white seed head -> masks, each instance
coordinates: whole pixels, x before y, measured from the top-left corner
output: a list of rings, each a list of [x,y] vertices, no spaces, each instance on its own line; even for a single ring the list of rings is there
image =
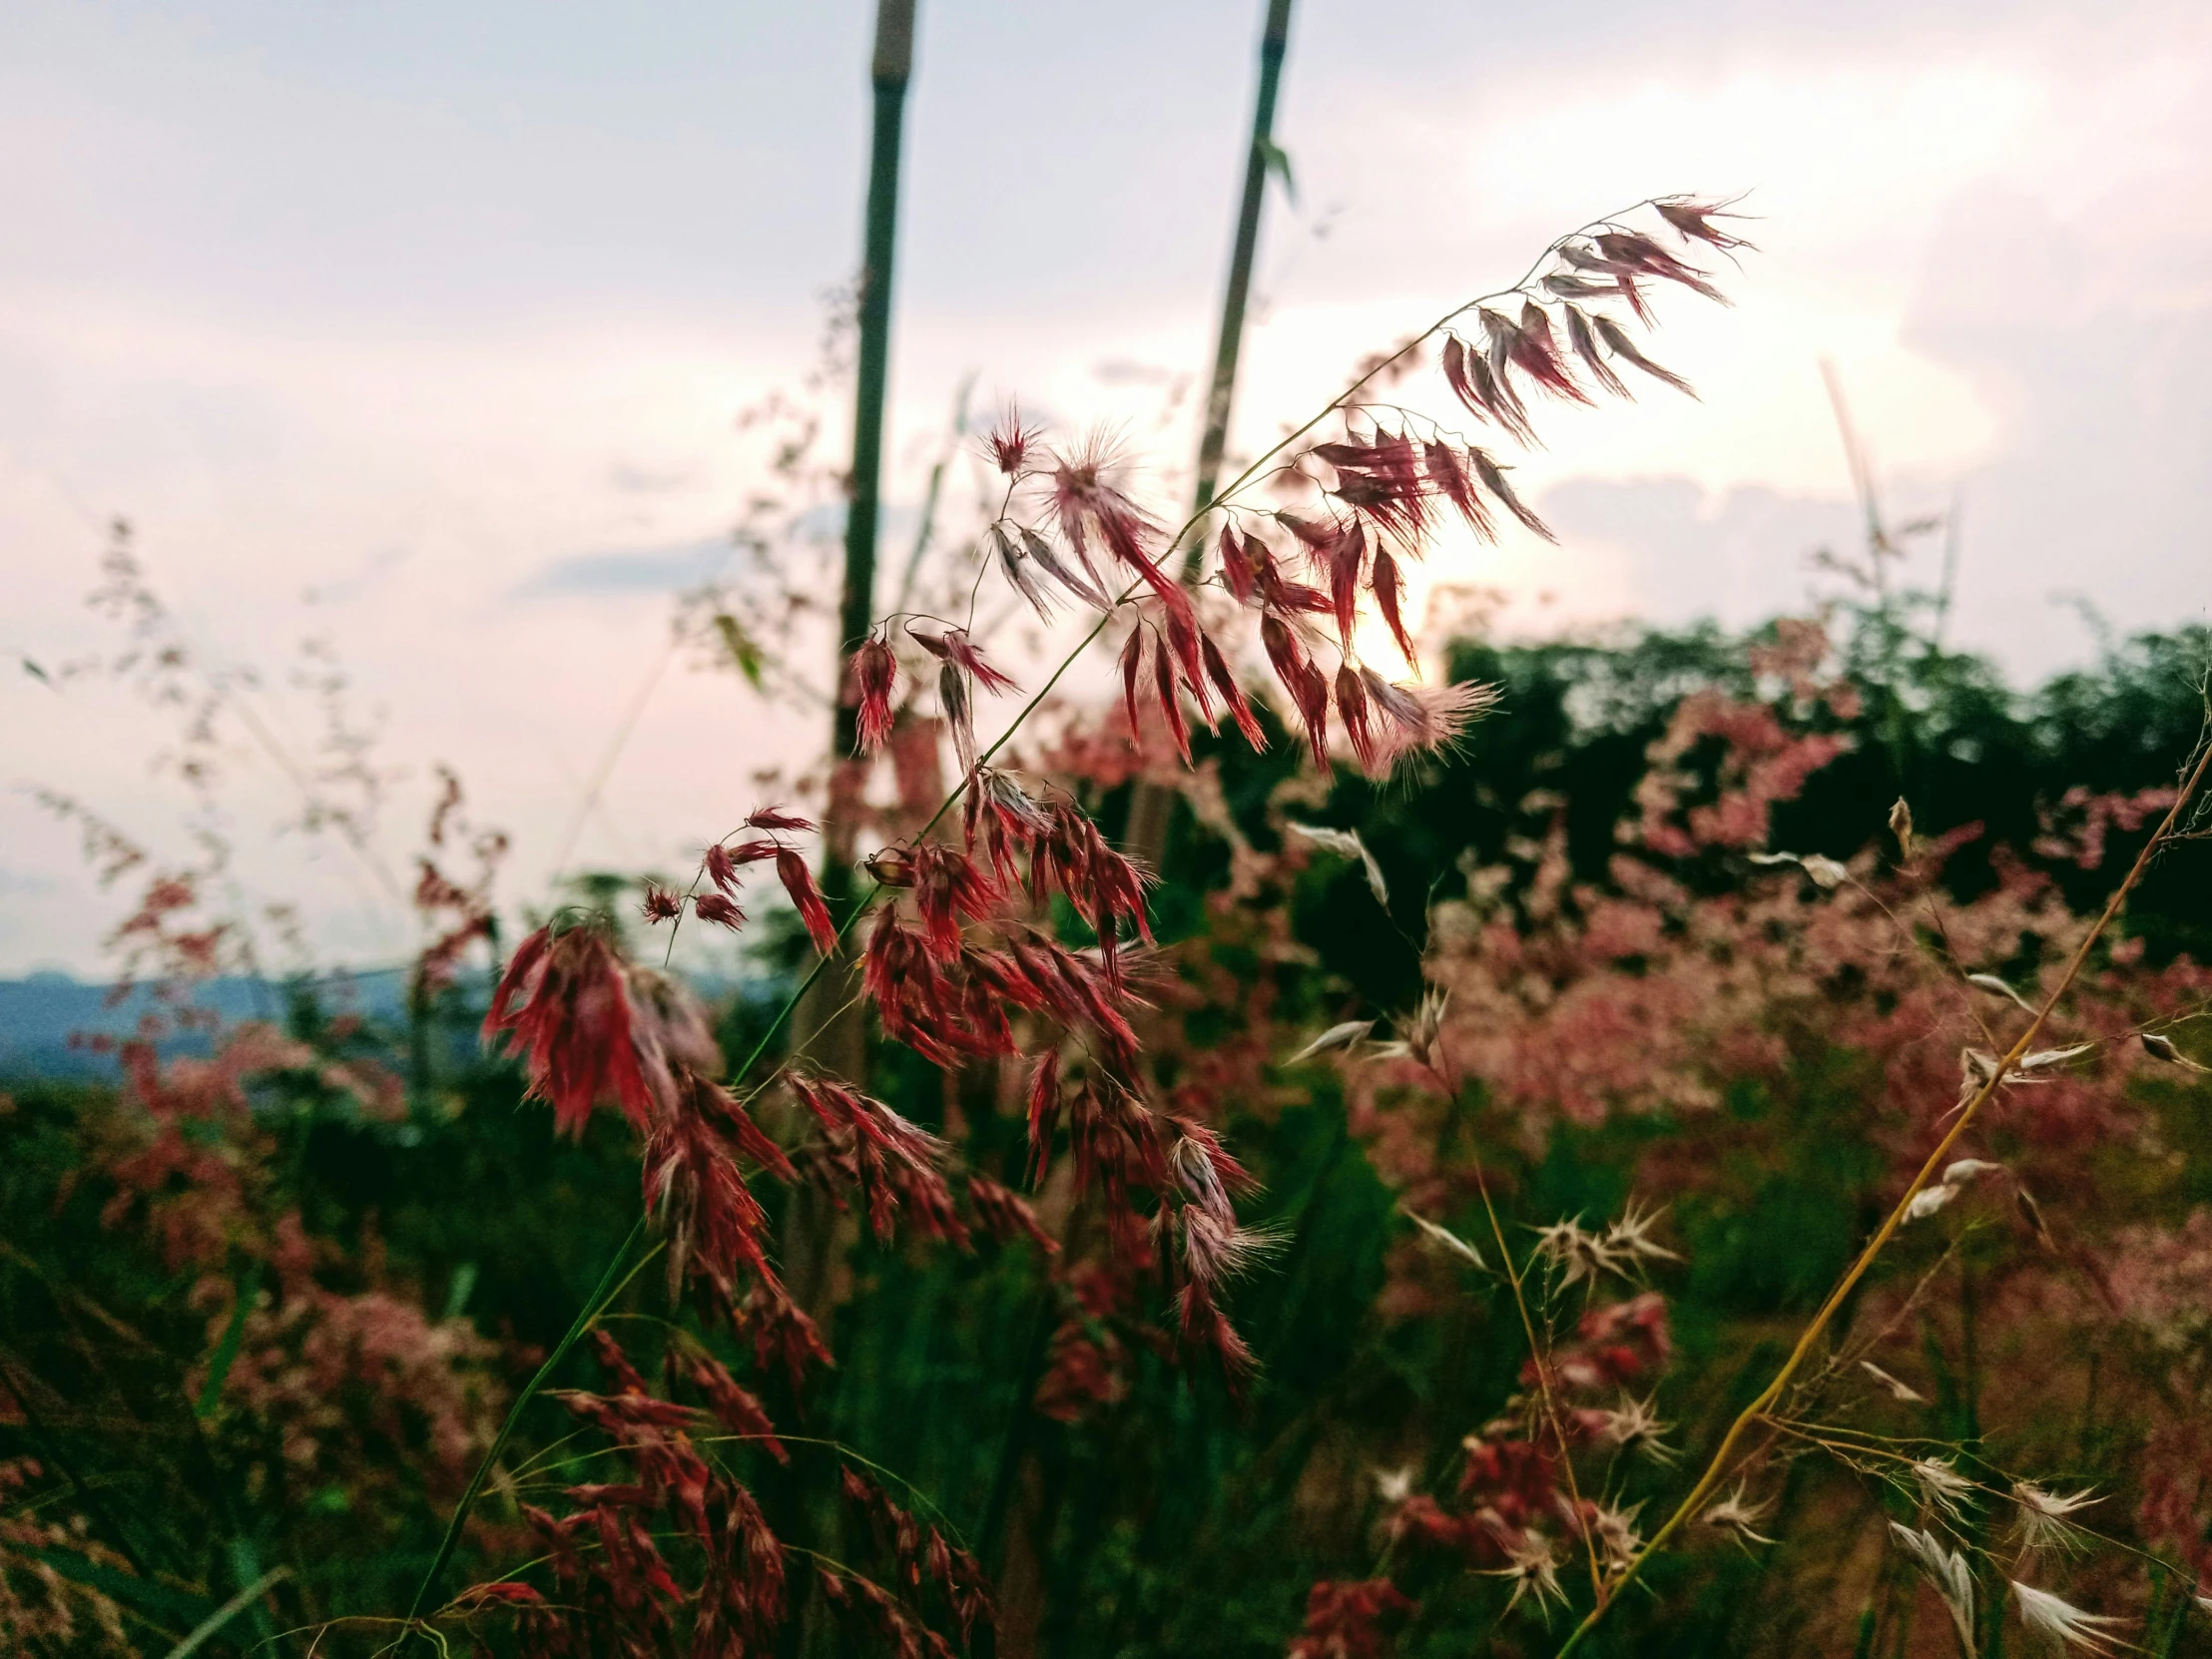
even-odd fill
[[[1624,1394],[1618,1407],[1605,1413],[1597,1435],[1603,1442],[1614,1445],[1625,1451],[1633,1450],[1662,1465],[1672,1464],[1678,1453],[1663,1441],[1667,1426],[1656,1416],[1655,1399],[1636,1400]]]
[[[1603,1238],[1603,1248],[1628,1261],[1657,1260],[1681,1260],[1677,1254],[1658,1244],[1650,1235],[1650,1230],[1659,1217],[1660,1211],[1644,1209],[1632,1200],[1620,1218],[1609,1226]]]
[[[1532,1596],[1539,1611],[1543,1612],[1548,1602],[1556,1601],[1564,1605],[1565,1597],[1558,1580],[1556,1556],[1552,1540],[1533,1530],[1524,1533],[1507,1551],[1508,1566],[1493,1570],[1492,1575],[1512,1578],[1514,1586],[1508,1605],[1508,1611],[1526,1596]]]
[[[1946,1519],[1957,1521],[1961,1514],[1960,1503],[1974,1491],[1973,1482],[1956,1470],[1946,1458],[1928,1457],[1910,1463],[1910,1472],[1926,1503],[1943,1514]]]
[[[1915,1195],[1908,1205],[1904,1220],[1908,1223],[1924,1219],[1936,1213],[1957,1196],[1960,1189],[1947,1181],[1924,1189]]]
[[[1869,1361],[1860,1361],[1860,1368],[1896,1399],[1911,1403],[1925,1403],[1925,1396],[1900,1380]]]
[[[1600,1237],[1585,1231],[1576,1220],[1567,1219],[1538,1230],[1536,1253],[1553,1266],[1559,1275],[1559,1288],[1563,1290],[1583,1281],[1594,1283],[1603,1275],[1624,1273],[1624,1265]]]
[[[1771,1506],[1771,1500],[1755,1503],[1748,1500],[1745,1486],[1741,1481],[1733,1493],[1707,1508],[1699,1517],[1702,1523],[1731,1533],[1747,1550],[1752,1543],[1773,1543],[1773,1539],[1757,1531],[1756,1526],[1764,1517]]]
[[[1890,1522],[1890,1533],[1942,1599],[1953,1621],[1964,1653],[1971,1659],[1976,1651],[1974,1636],[1974,1590],[1971,1572],[1959,1552],[1947,1550],[1930,1533]]]
[[[1965,976],[1967,983],[1990,994],[2009,1000],[2024,1011],[2034,1013],[2034,1009],[2010,984],[1997,975],[1986,973],[1976,973]]]
[[[2049,1593],[2012,1580],[2011,1588],[2023,1622],[2028,1630],[2062,1647],[2079,1647],[2090,1653],[2107,1653],[2114,1638],[2105,1633],[2124,1622],[2116,1618],[2091,1614]]]
[[[1412,1464],[1392,1469],[1376,1468],[1372,1471],[1379,1497],[1383,1504],[1393,1508],[1405,1502],[1413,1493],[1416,1471]]]
[[[1488,1271],[1488,1263],[1472,1244],[1450,1231],[1407,1208],[1400,1206],[1400,1213],[1413,1223],[1424,1237],[1441,1248],[1483,1271]]]
[[[2001,1164],[1969,1158],[1955,1160],[1943,1170],[1940,1179],[1942,1184],[1955,1187],[1980,1175],[2000,1171],[2005,1167]]]
[[[2070,1550],[2078,1545],[2081,1530],[2069,1519],[2075,1512],[2102,1500],[2091,1490],[2069,1494],[2052,1492],[2030,1482],[2016,1481],[2010,1489],[2015,1504],[2017,1533],[2024,1548],[2054,1547]]]
[[[1343,1022],[1330,1027],[1291,1056],[1286,1064],[1299,1064],[1330,1051],[1351,1048],[1373,1031],[1375,1020]]]

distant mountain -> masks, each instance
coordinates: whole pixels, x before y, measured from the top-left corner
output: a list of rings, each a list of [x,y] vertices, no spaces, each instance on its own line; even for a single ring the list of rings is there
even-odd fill
[[[112,984],[82,981],[62,972],[44,971],[19,979],[0,979],[0,1083],[36,1078],[93,1081],[118,1076],[116,1055],[93,1051],[87,1040],[99,1036],[123,1039],[138,1031],[142,1021],[165,1007],[144,985],[116,1001]],[[293,983],[233,975],[204,982],[193,988],[186,1005],[212,1013],[223,1026],[256,1019],[282,1023]],[[309,982],[326,1010],[397,1024],[404,1018],[405,972],[386,967],[353,975],[319,976]],[[764,998],[781,994],[783,985],[767,979],[740,979],[718,976],[691,976],[690,984],[708,1003],[723,1007],[736,997]],[[189,1031],[163,1036],[159,1047],[164,1054],[208,1052],[208,1035]],[[479,996],[489,987],[479,980],[475,988]]]
[[[47,971],[0,983],[0,1079],[104,1080],[118,1074],[114,1054],[94,1052],[85,1042],[93,1036],[128,1037],[163,1006],[148,987],[140,986],[118,1002],[111,984],[83,982],[65,973]],[[222,977],[194,987],[186,1005],[213,1013],[225,1024],[258,1019],[281,1020],[288,991],[283,983],[250,977]],[[398,971],[388,970],[355,977],[317,979],[316,986],[332,1008],[378,1018],[398,1016],[403,1006],[403,981]],[[206,1035],[185,1032],[163,1039],[163,1051],[188,1053],[207,1049]]]

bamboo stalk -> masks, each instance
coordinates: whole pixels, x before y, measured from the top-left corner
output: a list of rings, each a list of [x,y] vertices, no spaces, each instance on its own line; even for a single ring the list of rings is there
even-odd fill
[[[1260,48],[1260,71],[1237,223],[1198,457],[1193,516],[1200,517],[1211,507],[1226,445],[1264,199],[1276,104],[1286,52],[1292,0],[1269,0]],[[1163,786],[1141,778],[1135,786],[1123,841],[1130,854],[1155,867],[1163,854],[1176,794]],[[1200,535],[1188,547],[1179,576],[1186,585],[1196,582],[1203,565],[1205,538]]]

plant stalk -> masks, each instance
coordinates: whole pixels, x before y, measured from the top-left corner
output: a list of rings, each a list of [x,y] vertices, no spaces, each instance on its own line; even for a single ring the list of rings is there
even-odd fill
[[[1241,197],[1198,457],[1193,514],[1200,517],[1211,507],[1226,445],[1270,160],[1277,153],[1271,135],[1286,48],[1293,0],[1269,0],[1260,48],[1260,70]],[[1141,778],[1134,787],[1124,843],[1130,854],[1155,867],[1163,854],[1176,792]],[[1205,542],[1202,536],[1187,550],[1179,577],[1186,586],[1196,582],[1202,570]]]

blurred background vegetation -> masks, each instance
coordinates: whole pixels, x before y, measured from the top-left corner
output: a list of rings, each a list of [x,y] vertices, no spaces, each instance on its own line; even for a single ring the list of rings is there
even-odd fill
[[[1218,816],[1178,809],[1156,900],[1174,986],[1159,998],[1165,1075],[1258,1034],[1267,1049],[1217,1092],[1217,1125],[1265,1187],[1247,1211],[1277,1242],[1233,1308],[1262,1368],[1244,1399],[1142,1340],[1156,1308],[1111,1325],[1119,1390],[1076,1411],[1038,1408],[1070,1303],[1066,1279],[1030,1248],[850,1244],[825,1314],[838,1362],[798,1396],[776,1372],[751,1377],[793,1439],[791,1465],[735,1454],[788,1538],[841,1559],[867,1550],[836,1508],[834,1445],[856,1453],[979,1554],[1023,1643],[1056,1655],[1282,1653],[1315,1581],[1390,1574],[1423,1604],[1401,1652],[1550,1651],[1496,1580],[1406,1552],[1382,1535],[1379,1474],[1448,1489],[1462,1442],[1514,1396],[1527,1348],[1501,1283],[1472,1272],[1410,1314],[1386,1294],[1409,1232],[1329,1059],[1286,1065],[1276,1035],[1410,1011],[1422,991],[1431,904],[1488,869],[1508,910],[1535,878],[1545,834],[1561,834],[1574,879],[1604,890],[1656,744],[1686,695],[1713,688],[1849,744],[1773,815],[1771,845],[1849,860],[1875,844],[1892,799],[1907,796],[1923,838],[1977,823],[1943,876],[1958,902],[1991,888],[2005,858],[2047,871],[2077,907],[2099,902],[2142,836],[2116,828],[2097,865],[2036,850],[2066,800],[2166,787],[2197,737],[2212,636],[2201,628],[2126,640],[2091,667],[2018,693],[1978,658],[1934,648],[1870,609],[1839,620],[1840,675],[1858,695],[1809,705],[1753,674],[1746,651],[1776,636],[1644,631],[1597,643],[1453,644],[1450,676],[1497,683],[1504,701],[1459,750],[1386,785],[1342,774],[1302,816],[1360,831],[1387,881],[1383,912],[1357,863],[1322,856],[1272,864],[1263,890],[1227,902],[1236,856]],[[113,1082],[13,1077],[0,1104],[0,1464],[11,1471],[0,1557],[11,1646],[35,1652],[171,1651],[241,1591],[265,1585],[200,1651],[367,1652],[392,1639],[389,1625],[308,1626],[403,1612],[474,1452],[531,1361],[558,1340],[638,1212],[636,1150],[608,1113],[576,1144],[556,1141],[513,1068],[477,1047],[486,981],[470,973],[391,1017],[324,981],[282,986],[278,1024],[297,1046],[251,1080],[243,1124],[212,1114],[185,1127],[210,1164],[117,1178],[143,1099]],[[1670,1193],[1661,1271],[1677,1349],[1659,1396],[1679,1445],[1707,1447],[1881,1212],[1891,1168],[1866,1054],[1798,1048],[1781,1078],[1719,1079],[1724,1140],[1699,1178]],[[1714,1544],[1664,1558],[1596,1651],[1656,1655],[1822,1651],[1908,1651],[1909,1624],[1858,1601],[1836,1610],[1830,1486],[1791,1464],[1769,1552]],[[1714,1134],[1706,1121],[1648,1110],[1509,1133],[1478,1113],[1469,1126],[1513,1225],[1618,1215],[1655,1144]],[[2130,1502],[2147,1430],[2116,1340],[2106,1370],[2010,1405],[2073,1478]],[[949,1085],[903,1050],[879,1043],[870,1074],[884,1099],[958,1143],[972,1168],[1021,1189],[1026,1158],[1018,1101],[988,1072]],[[344,1363],[293,1356],[327,1397],[311,1413],[274,1372],[248,1387],[229,1370],[281,1333],[242,1330],[228,1282],[265,1307],[293,1272],[331,1298],[387,1298],[396,1310],[355,1317]],[[1927,1328],[1916,1432],[1979,1446],[1993,1379],[1973,1348],[1972,1275],[2005,1241],[1967,1231],[1964,1330]],[[2154,867],[2124,925],[2152,963],[2212,958],[2212,856],[2196,842]],[[2131,1222],[2176,1224],[2212,1198],[2212,1091],[2181,1079],[2149,1104],[2180,1169],[2132,1191]],[[1256,757],[1232,739],[1200,751],[1236,832],[1263,858],[1277,853],[1295,744]],[[226,1191],[228,1223],[276,1240],[295,1211],[301,1253],[182,1250],[159,1218],[163,1193]],[[745,1053],[799,957],[789,934],[755,950],[755,975],[721,1000],[726,1049]],[[504,1461],[562,1482],[596,1477],[556,1402],[536,1401]],[[496,1484],[454,1583],[513,1564],[516,1487]],[[651,1270],[628,1288],[608,1326],[644,1364],[670,1310]],[[336,1068],[371,1059],[405,1080],[404,1100],[379,1109]],[[1717,894],[1743,884],[1743,859],[1707,855],[1676,874]],[[1658,1466],[1623,1473],[1621,1503],[1661,1497],[1684,1482]],[[1133,786],[1122,780],[1087,800],[1112,835]],[[802,1619],[787,1648],[830,1652],[830,1628]],[[598,1386],[580,1349],[557,1382]],[[596,890],[625,909],[627,878],[609,874]],[[1436,1219],[1483,1237],[1478,1208]]]

